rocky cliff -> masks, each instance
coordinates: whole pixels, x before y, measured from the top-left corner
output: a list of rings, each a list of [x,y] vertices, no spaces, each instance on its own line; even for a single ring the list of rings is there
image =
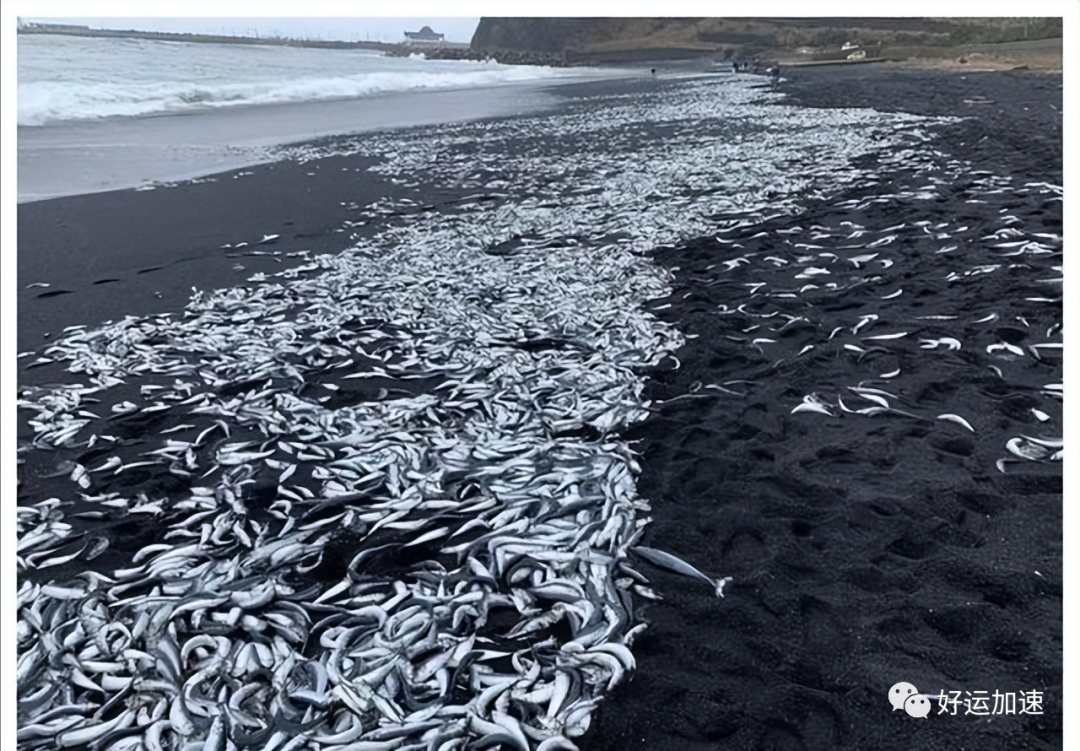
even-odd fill
[[[628,56],[721,55],[725,57],[813,49],[838,49],[845,44],[881,47],[906,45],[940,49],[975,43],[984,44],[1062,37],[1061,18],[732,18],[486,18],[482,18],[470,44],[474,52],[512,51],[587,60],[615,59]]]
[[[510,50],[551,54],[562,54],[567,51],[585,51],[611,44],[619,46],[636,45],[649,41],[665,29],[676,30],[678,39],[693,37],[692,28],[701,19],[590,18],[482,18],[473,37],[471,47],[483,50]]]

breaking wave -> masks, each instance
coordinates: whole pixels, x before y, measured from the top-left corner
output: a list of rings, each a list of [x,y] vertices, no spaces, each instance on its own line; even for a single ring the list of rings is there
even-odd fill
[[[209,107],[314,101],[363,97],[388,92],[430,89],[472,88],[548,78],[557,73],[551,69],[521,66],[515,67],[478,62],[469,70],[433,73],[397,72],[377,72],[326,78],[307,78],[270,82],[203,84],[196,82],[167,82],[138,84],[106,83],[87,85],[76,82],[44,82],[19,85],[18,125],[42,125],[53,121],[91,119],[114,116],[132,116],[178,112]]]
[[[364,51],[202,44],[179,44],[140,40],[109,41],[44,37],[20,41],[18,107],[18,125],[35,126],[57,121],[177,113],[206,108],[366,97],[388,92],[437,89],[474,88],[581,75],[583,71],[529,66],[510,66],[492,62],[424,60],[422,56],[395,58]]]

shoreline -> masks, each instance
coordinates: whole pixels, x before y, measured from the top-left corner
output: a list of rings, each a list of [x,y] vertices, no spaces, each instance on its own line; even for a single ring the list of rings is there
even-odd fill
[[[193,289],[242,283],[254,274],[269,274],[306,263],[311,256],[342,251],[353,239],[368,236],[380,227],[376,223],[354,226],[357,209],[381,199],[392,200],[408,194],[410,189],[371,171],[378,161],[361,155],[303,158],[283,147],[258,160],[152,187],[112,187],[18,203],[17,350],[20,354],[44,347],[66,326],[78,323],[94,325],[109,320],[184,309]],[[568,81],[513,88],[538,105],[531,113],[557,110],[569,101],[608,90],[634,89],[642,79],[625,69],[619,77]],[[286,146],[297,150],[345,141],[364,133],[399,132],[473,121],[515,119],[518,115],[492,114],[444,122],[438,112],[405,112],[408,117],[432,117],[436,124],[408,124],[359,132],[290,140]],[[184,118],[158,117],[137,125],[161,123],[169,127]],[[280,235],[271,246],[255,245],[264,235]],[[311,106],[298,105],[303,122],[310,122]],[[258,121],[262,107],[251,107],[244,116]],[[45,375],[20,369],[21,373],[37,383]],[[410,99],[415,105],[430,101],[427,93]],[[447,194],[435,200],[436,204],[457,198]],[[223,247],[247,242],[246,250]],[[102,129],[106,137],[115,129]]]
[[[549,80],[514,82],[474,88],[379,92],[365,97],[240,105],[186,111],[51,122],[43,125],[17,126],[18,204],[110,191],[166,187],[280,161],[286,148],[329,137],[528,114],[557,105],[559,89],[594,82],[625,80],[644,76],[650,65],[662,75],[696,73],[724,78],[725,73],[697,60],[644,59],[632,63],[597,66],[611,73],[608,78],[592,74]],[[818,70],[840,71],[863,67],[954,74],[1009,72],[1028,75],[1060,75],[1060,71],[1035,69],[987,60],[962,64],[947,58],[919,58],[781,63],[787,80]]]
[[[141,116],[77,120],[18,127],[18,203],[184,182],[278,161],[286,148],[333,136],[525,115],[557,104],[552,92],[565,85],[633,77],[633,71],[614,69],[610,79],[592,74],[499,84],[483,87],[382,92],[365,97],[243,105],[176,112],[156,112]]]

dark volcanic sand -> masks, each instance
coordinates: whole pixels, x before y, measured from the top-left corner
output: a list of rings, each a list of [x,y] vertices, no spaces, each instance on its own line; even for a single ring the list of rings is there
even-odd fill
[[[857,383],[851,360],[816,356],[777,366],[777,351],[760,352],[743,343],[746,319],[715,314],[746,282],[771,280],[761,266],[722,278],[709,268],[732,250],[708,238],[658,252],[655,261],[678,269],[671,307],[658,313],[695,338],[677,353],[683,367],[655,372],[647,395],[659,403],[657,417],[633,429],[644,467],[638,490],[654,507],[644,543],[681,555],[711,575],[735,577],[720,601],[703,584],[639,563],[664,599],[642,611],[649,628],[634,644],[638,672],[601,705],[581,750],[1061,748],[1062,600],[1061,463],[1011,463],[1004,475],[993,467],[1010,435],[1040,434],[1027,413],[1043,385],[1062,381],[1059,356],[1011,371],[1008,389],[984,367],[986,346],[1009,337],[1032,344],[1008,319],[1061,320],[1060,307],[1022,302],[1034,289],[1005,274],[986,276],[976,285],[948,286],[942,276],[969,267],[961,252],[939,257],[917,242],[891,278],[902,279],[906,294],[886,305],[876,298],[895,286],[814,299],[813,310],[792,307],[826,331],[865,312],[887,312],[892,323],[965,305],[972,319],[996,310],[1002,322],[981,328],[958,322],[914,328],[901,357],[907,390],[928,410],[966,414],[977,432],[951,424],[886,417],[833,419],[817,414],[790,414],[803,395],[826,383]],[[284,163],[245,170],[255,174],[144,192],[122,191],[19,206],[19,351],[37,349],[66,325],[179,309],[194,286],[233,286],[257,271],[276,271],[294,251],[332,252],[348,245],[349,203],[363,204],[400,187],[369,173],[361,157],[334,157],[307,164]],[[996,174],[1061,184],[1061,77],[1032,74],[941,74],[864,67],[793,71],[781,88],[803,106],[867,107],[974,119],[936,128],[934,147]],[[987,718],[933,716],[921,721],[891,710],[885,692],[902,680],[922,690],[1044,691],[1044,714]],[[1026,230],[1061,233],[1061,204],[1030,195],[987,205],[964,204],[966,185],[955,185],[930,215],[884,203],[851,217],[878,229],[913,220],[964,221],[990,229],[1004,207],[1024,220]],[[835,225],[847,217],[832,204],[906,182],[902,172],[809,207],[801,216],[763,223],[744,233],[742,253],[772,249],[780,230],[816,224]],[[917,336],[961,338],[965,350],[932,356],[918,349]],[[279,241],[242,250],[281,251],[281,257],[232,256],[223,243],[256,242],[265,234],[281,234]],[[785,354],[797,353],[812,331],[794,326],[779,345]],[[741,381],[736,395],[700,392],[695,385]],[[27,370],[21,360],[20,384],[52,379],[50,368]],[[48,482],[21,491],[20,502],[48,497]],[[430,194],[422,199],[440,205],[455,196]],[[1060,404],[1051,416],[1060,430]]]
[[[650,627],[634,646],[638,672],[603,704],[581,749],[1025,749],[1062,748],[1062,462],[1010,464],[1006,475],[994,468],[1008,436],[1038,431],[1027,411],[1041,386],[1061,379],[1061,359],[1028,367],[1008,385],[985,370],[978,353],[1010,332],[922,324],[919,336],[954,335],[964,342],[963,356],[920,367],[904,389],[939,411],[975,415],[975,433],[901,419],[838,419],[790,410],[820,383],[856,383],[848,361],[821,357],[781,366],[743,343],[747,318],[715,313],[745,281],[772,281],[759,265],[748,276],[723,279],[708,267],[734,252],[709,239],[656,253],[656,261],[678,269],[676,287],[662,316],[696,338],[677,353],[683,368],[654,374],[647,393],[656,400],[688,393],[693,384],[745,380],[747,396],[676,400],[636,431],[644,467],[638,490],[654,505],[645,543],[681,553],[709,574],[734,576],[720,602],[701,583],[645,567],[665,601],[644,611]],[[936,129],[935,147],[1000,175],[1062,184],[1061,76],[1031,74],[944,74],[867,68],[791,71],[782,88],[803,106],[854,106],[973,119]],[[966,265],[961,254],[938,256],[916,242],[898,274],[906,293],[887,305],[868,294],[823,299],[803,313],[824,332],[862,313],[880,312],[895,324],[940,311],[1000,312],[1000,327],[1017,315],[1060,321],[1061,314],[1022,300],[1035,291],[1023,269],[970,288],[947,288],[941,277]],[[1034,231],[1061,233],[1062,203],[1003,196],[999,205],[964,204],[961,184],[927,216],[898,205],[880,204],[857,217],[860,223],[880,227],[918,220],[966,222],[988,227],[1005,207]],[[986,717],[937,715],[937,702],[925,721],[892,711],[886,692],[902,680],[923,691],[1044,691],[1044,714]],[[837,224],[849,216],[832,205],[868,192],[857,188],[790,221],[760,225],[772,236],[744,242],[740,254],[777,248],[777,228]],[[785,353],[799,352],[806,334],[796,326],[781,344]],[[908,369],[923,354],[913,347],[899,364]]]
[[[370,158],[327,158],[316,164],[280,162],[224,173],[205,180],[142,191],[124,190],[25,203],[18,206],[19,238],[18,351],[38,349],[72,323],[92,324],[182,308],[192,294],[192,287],[211,288],[237,285],[257,272],[272,273],[301,261],[286,254],[307,250],[313,253],[335,252],[348,246],[351,233],[342,231],[351,211],[338,200],[327,200],[327,195],[344,196],[361,205],[394,193],[395,185],[367,172]],[[280,235],[273,243],[257,244],[265,235]],[[241,249],[221,247],[245,243]],[[49,287],[27,286],[46,282]]]

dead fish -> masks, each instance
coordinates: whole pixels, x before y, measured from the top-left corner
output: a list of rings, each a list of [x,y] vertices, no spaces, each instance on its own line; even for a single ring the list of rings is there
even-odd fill
[[[975,431],[968,421],[961,417],[955,414],[948,413],[937,416],[939,420],[944,420],[953,422],[964,427],[974,433]]]
[[[655,565],[683,575],[699,579],[713,586],[717,598],[722,598],[724,586],[731,581],[731,577],[726,577],[719,579],[713,579],[707,576],[691,565],[669,553],[649,547],[638,545],[631,549],[638,554]]]

